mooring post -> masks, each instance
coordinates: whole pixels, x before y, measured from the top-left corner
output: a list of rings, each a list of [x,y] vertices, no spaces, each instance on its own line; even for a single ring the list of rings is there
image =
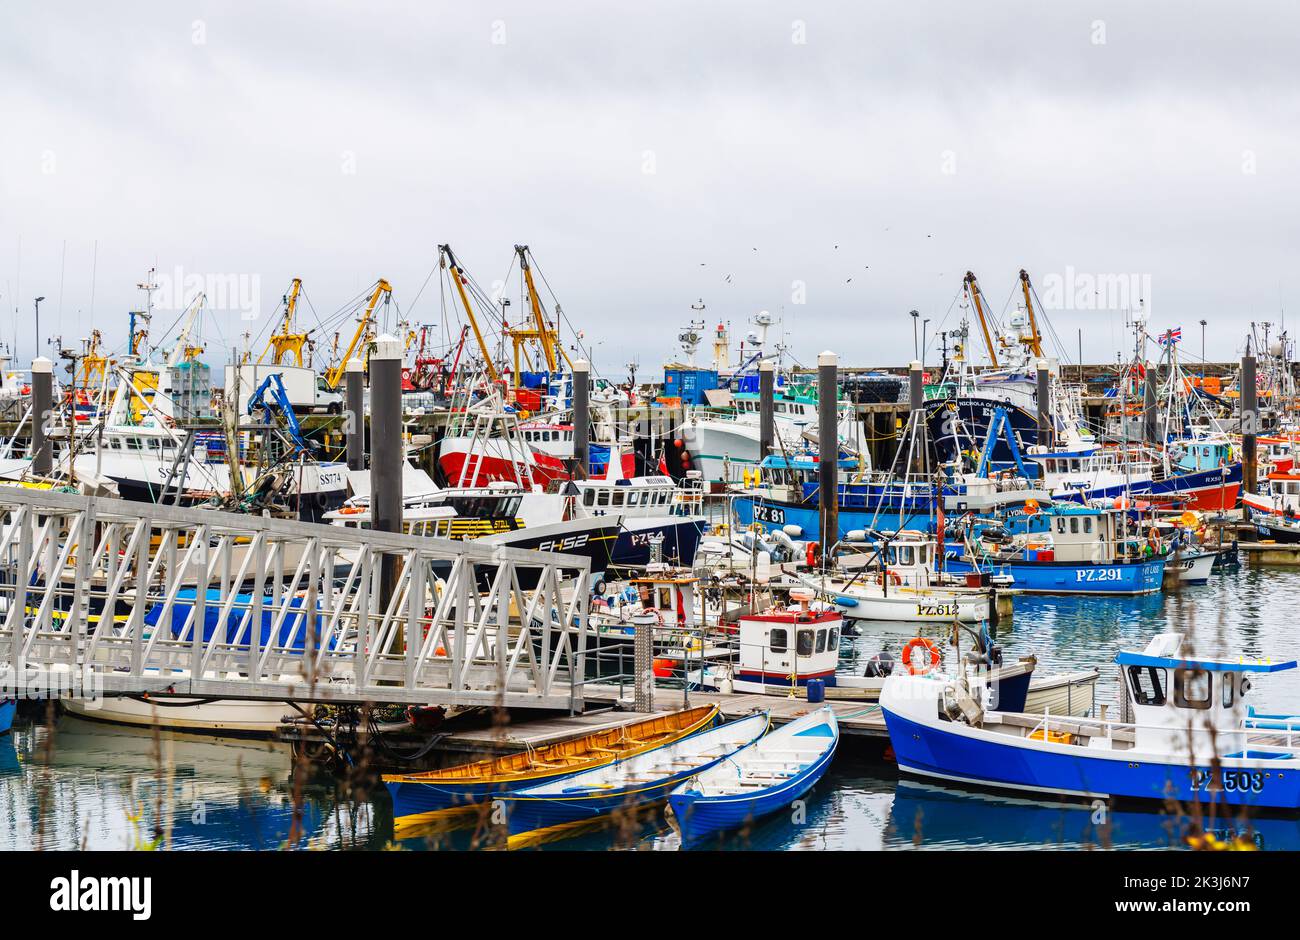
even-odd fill
[[[634,631],[634,709],[638,712],[649,713],[654,711],[654,684],[653,661],[654,630],[658,621],[657,616],[641,614],[633,617]]]
[[[1050,374],[1048,361],[1040,358],[1036,364],[1036,386],[1038,437],[1038,444],[1045,449],[1052,446],[1053,429],[1050,404]]]
[[[924,418],[924,377],[923,366],[919,360],[914,360],[909,363],[909,400],[910,420],[918,432],[913,439],[920,443],[919,431],[925,427]],[[911,458],[911,465],[906,468],[908,472],[920,472],[925,464],[926,456],[920,446],[915,446]]]
[[[775,441],[774,414],[775,365],[769,360],[763,360],[759,366],[760,415],[759,420],[759,454],[758,459],[760,464],[770,453]]]
[[[1144,436],[1147,443],[1157,445],[1162,443],[1161,436],[1158,425],[1158,415],[1156,381],[1155,366],[1148,364],[1145,373],[1143,414]]]
[[[355,358],[351,358],[345,363],[346,457],[348,470],[364,470],[365,462],[365,435],[366,425],[364,409],[364,362]]]
[[[48,437],[48,431],[53,419],[53,361],[45,357],[37,357],[32,362],[32,434],[31,438],[32,472],[39,477],[49,475],[52,470],[52,444]]]
[[[396,533],[402,532],[402,463],[404,459],[401,413],[401,341],[390,334],[382,334],[375,342],[375,347],[370,357],[371,455],[370,477],[372,526],[375,530]],[[386,609],[396,585],[398,557],[386,552],[382,557],[381,592],[378,609]]]
[[[820,533],[823,552],[829,552],[839,539],[838,500],[838,359],[835,353],[826,350],[818,356],[818,428],[819,498],[821,520]]]
[[[1254,492],[1258,485],[1257,446],[1257,436],[1260,430],[1256,376],[1256,359],[1254,355],[1247,354],[1242,357],[1240,371],[1240,410],[1239,421],[1242,440],[1242,489]]]
[[[579,359],[572,364],[573,387],[573,431],[574,437],[573,450],[575,467],[574,472],[574,479],[587,479],[590,474],[589,444],[590,440],[590,415],[589,404],[590,382],[590,363],[584,359]],[[617,450],[617,443],[612,443],[610,451],[610,461],[620,459]]]

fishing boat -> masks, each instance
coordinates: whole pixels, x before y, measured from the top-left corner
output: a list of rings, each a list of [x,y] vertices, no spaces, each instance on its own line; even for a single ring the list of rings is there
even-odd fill
[[[17,699],[0,699],[0,734],[5,734],[10,731],[17,708]]]
[[[716,706],[687,709],[592,732],[580,737],[535,749],[416,774],[385,774],[383,778],[393,801],[394,817],[398,819],[433,812],[479,805],[507,792],[544,783],[556,778],[588,770],[677,741],[710,727],[717,719]]]
[[[1091,799],[1114,797],[1208,803],[1254,808],[1300,809],[1300,716],[1258,714],[1245,704],[1254,674],[1269,674],[1296,668],[1296,662],[1249,662],[1243,656],[1211,657],[1196,655],[1181,633],[1157,634],[1143,651],[1121,651],[1116,656],[1133,721],[1065,717],[1050,714],[988,712],[964,683],[942,676],[893,676],[886,683],[880,701],[900,770],[907,773],[987,787]]]
[[[921,636],[900,643],[899,659],[886,650],[876,653],[861,671],[844,672],[839,643],[844,620],[837,610],[803,610],[811,596],[811,591],[801,595],[801,607],[740,617],[737,627],[738,652],[733,662],[709,662],[689,674],[690,680],[701,688],[736,693],[807,697],[810,680],[815,680],[826,700],[876,702],[888,676],[895,671],[914,670],[924,673],[944,665],[945,647]],[[1098,674],[1095,669],[1035,677],[1037,659],[1032,655],[1005,662],[1001,648],[982,630],[963,659],[973,681],[992,690],[990,698],[995,707],[1016,711],[1047,706],[1083,715],[1092,707]]]
[[[715,765],[757,741],[769,728],[769,714],[764,711],[635,755],[623,758],[593,769],[555,779],[536,786],[511,791],[499,797],[505,811],[511,846],[520,844],[517,836],[528,832],[534,840],[545,839],[567,824],[586,822],[619,810],[631,810],[661,801],[681,783]]]
[[[965,553],[944,562],[952,573],[994,571],[1012,576],[1015,589],[1035,593],[1121,595],[1153,594],[1161,590],[1166,560],[1159,537],[1139,534],[1125,539],[1116,524],[1117,514],[1094,507],[1055,505],[1042,509],[1035,504],[1026,506],[1028,516],[1041,515],[1049,523],[999,551],[991,551],[986,544],[968,540]]]
[[[697,843],[711,835],[746,825],[761,817],[786,809],[803,796],[819,781],[832,761],[839,739],[839,729],[835,714],[829,706],[824,706],[771,732],[730,758],[695,776],[672,791],[668,799],[671,818],[680,829],[684,844]]]

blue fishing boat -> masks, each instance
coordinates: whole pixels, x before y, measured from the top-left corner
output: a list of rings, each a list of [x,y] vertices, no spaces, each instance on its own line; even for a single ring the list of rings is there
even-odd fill
[[[661,801],[678,785],[757,741],[768,730],[769,713],[763,712],[691,736],[673,743],[587,771],[568,776],[540,785],[503,794],[498,798],[505,811],[511,844],[519,844],[518,836],[528,832],[534,839],[538,830],[553,830],[570,824],[591,821],[614,811],[629,810]]]
[[[1166,560],[1165,549],[1159,539],[1139,534],[1131,538],[1119,531],[1116,522],[1118,514],[1091,507],[1055,504],[1044,510],[1028,505],[1028,518],[1043,521],[1023,531],[1023,543],[1018,540],[1003,546],[989,545],[985,539],[971,540],[964,554],[945,560],[945,566],[950,573],[991,572],[1011,577],[1014,589],[1033,593],[1123,595],[1155,593],[1161,591]]]
[[[710,835],[743,826],[761,817],[789,808],[818,782],[832,761],[839,739],[838,721],[830,707],[823,707],[768,734],[749,747],[691,778],[669,793],[668,803],[685,844],[697,843]]]
[[[16,699],[0,699],[0,734],[7,734],[11,729],[13,720],[15,716],[17,707],[17,703]]]
[[[1122,651],[1116,656],[1133,714],[1132,721],[993,712],[983,708],[961,681],[933,676],[891,676],[882,690],[881,705],[900,770],[908,773],[986,787],[1091,799],[1113,797],[1222,804],[1226,806],[1300,810],[1300,716],[1256,714],[1243,700],[1251,687],[1251,675],[1293,669],[1297,662],[1249,663],[1242,657],[1211,658],[1194,655],[1179,632],[1157,635],[1142,652]]]

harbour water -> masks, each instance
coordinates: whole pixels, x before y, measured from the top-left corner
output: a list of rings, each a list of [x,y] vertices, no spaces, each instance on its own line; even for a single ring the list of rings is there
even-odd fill
[[[468,832],[394,840],[391,805],[382,786],[353,791],[352,784],[321,771],[296,774],[285,746],[125,730],[64,716],[51,739],[43,727],[21,722],[0,743],[0,849],[122,849],[160,844],[177,849],[378,849],[396,845],[411,850],[470,847],[474,837]],[[1158,809],[1100,812],[1092,806],[1027,800],[906,781],[870,747],[846,746],[809,799],[800,819],[777,817],[728,837],[725,848],[774,850],[989,848],[1155,848],[1181,844],[1181,824]],[[1112,657],[1117,647],[1141,647],[1156,632],[1181,629],[1193,635],[1199,651],[1273,660],[1300,659],[1300,632],[1295,629],[1300,570],[1246,566],[1236,573],[1213,576],[1208,585],[1140,598],[1020,597],[1012,623],[997,635],[1008,656],[1037,654],[1041,672],[1101,666],[1098,701],[1115,701],[1118,689]],[[605,851],[612,847],[676,850],[677,839],[658,812],[633,832],[592,832],[545,848]],[[1300,848],[1300,819],[1219,820],[1210,827],[1220,834],[1243,832],[1263,849]],[[1260,709],[1300,711],[1300,675],[1260,675],[1253,696]],[[850,641],[859,664],[881,648],[897,652],[916,629],[906,625],[872,625]]]

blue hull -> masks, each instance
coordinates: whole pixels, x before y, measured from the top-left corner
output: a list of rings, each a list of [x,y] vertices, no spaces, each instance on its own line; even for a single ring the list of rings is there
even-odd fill
[[[624,528],[619,534],[611,555],[611,565],[623,567],[643,567],[651,561],[651,537],[657,535],[663,537],[662,550],[663,558],[688,566],[692,565],[704,530],[707,524],[703,519],[681,521],[666,525],[640,528],[635,527],[639,520],[625,520]],[[633,530],[626,529],[629,525],[633,526]]]
[[[17,701],[13,699],[0,702],[0,734],[8,733],[11,729],[13,720],[15,716],[17,707]]]
[[[740,828],[773,813],[791,809],[791,804],[807,793],[822,777],[835,755],[832,748],[803,772],[777,786],[741,796],[723,797],[704,797],[691,792],[669,796],[669,804],[681,828],[683,840],[686,844],[694,843],[723,831]]]
[[[989,563],[982,566],[984,570],[1009,573],[1014,579],[1013,589],[1036,593],[1104,595],[1132,595],[1156,593],[1161,590],[1165,564],[1164,557],[1138,562],[1086,564],[1054,561],[1035,562],[1021,561]],[[974,565],[959,559],[950,559],[944,562],[948,571],[959,574],[974,571]]]
[[[723,759],[661,779],[650,785],[637,785],[605,791],[600,791],[600,795],[575,795],[571,797],[511,797],[503,800],[509,834],[513,835],[582,820],[587,820],[618,811],[625,811],[663,801],[671,790],[681,783]]]
[[[443,784],[436,785],[403,781],[385,783],[393,802],[393,812],[394,818],[454,808],[461,808],[482,804],[511,791],[507,785],[487,783]],[[544,782],[546,778],[534,778],[527,781],[527,786]]]
[[[900,770],[983,786],[1085,797],[1118,797],[1162,801],[1173,798],[1183,802],[1215,802],[1226,805],[1278,809],[1300,809],[1300,774],[1226,769],[1224,790],[1213,792],[1208,789],[1213,776],[1208,765],[1192,768],[1172,755],[1168,764],[1090,757],[1081,747],[1076,755],[966,737],[923,725],[884,709],[884,715]]]
[[[802,539],[823,541],[820,531],[820,513],[815,501],[808,505],[757,499],[741,495],[734,500],[734,509],[739,525],[747,527],[757,521],[767,532],[778,530],[789,524],[799,525],[803,532]],[[880,532],[887,533],[902,529],[908,529],[928,532],[933,524],[932,513],[928,506],[918,511],[904,510],[901,523],[897,507],[891,511],[883,510],[878,514],[873,510],[841,506],[839,510],[839,538],[844,538],[850,531],[867,529],[873,525]]]
[[[1208,509],[1232,509],[1236,502],[1242,478],[1241,463],[1234,463],[1224,468],[1182,472],[1178,475],[1159,481],[1147,481],[1128,485],[1122,484],[1063,492],[1052,497],[1057,500],[1084,503],[1096,499],[1110,499],[1128,496],[1179,500]]]

